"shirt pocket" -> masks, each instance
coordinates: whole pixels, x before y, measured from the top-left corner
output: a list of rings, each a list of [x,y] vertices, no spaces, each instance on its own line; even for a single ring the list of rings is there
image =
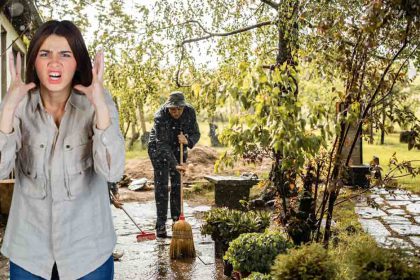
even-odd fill
[[[44,139],[34,138],[29,141],[22,140],[22,147],[18,154],[18,173],[16,179],[22,193],[32,198],[43,199],[46,197],[46,178],[44,170],[45,166],[46,140],[45,142]]]
[[[65,138],[64,143],[64,169],[65,185],[67,192],[67,196],[68,200],[72,200],[78,197],[82,194],[89,191],[93,173],[92,141],[92,138],[85,134],[74,134],[76,135],[71,135]]]

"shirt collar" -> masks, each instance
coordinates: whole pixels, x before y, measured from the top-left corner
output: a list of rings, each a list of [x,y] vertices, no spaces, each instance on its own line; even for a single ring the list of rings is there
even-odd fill
[[[78,109],[83,111],[89,108],[90,107],[90,103],[85,95],[75,91],[76,90],[72,90],[69,100],[67,102],[66,107],[70,104],[74,107]],[[42,101],[41,103],[41,101],[39,89],[36,89],[30,93],[30,97],[31,107],[34,113],[38,106],[43,109]]]

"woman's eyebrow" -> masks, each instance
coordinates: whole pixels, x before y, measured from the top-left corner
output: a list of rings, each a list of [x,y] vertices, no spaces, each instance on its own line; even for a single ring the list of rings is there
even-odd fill
[[[72,51],[70,50],[64,50],[62,51],[58,52],[63,54],[64,53],[70,53],[71,55]],[[49,53],[53,51],[45,49],[40,49],[39,52],[45,52]]]

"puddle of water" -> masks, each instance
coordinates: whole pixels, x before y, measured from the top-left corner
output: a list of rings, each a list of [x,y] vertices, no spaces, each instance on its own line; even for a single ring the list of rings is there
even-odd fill
[[[122,210],[113,208],[114,223],[118,237],[116,249],[125,253],[120,261],[115,262],[115,280],[145,279],[149,280],[160,279],[200,279],[204,280],[219,279],[230,279],[223,275],[223,264],[221,259],[216,259],[214,251],[214,243],[209,236],[205,237],[200,234],[200,228],[202,221],[193,214],[197,212],[207,211],[211,208],[207,206],[201,206],[192,208],[185,204],[185,211],[186,219],[192,227],[193,231],[195,247],[198,257],[194,259],[180,260],[171,260],[169,256],[170,239],[159,239],[151,241],[137,242],[136,237],[138,230],[125,214]],[[156,211],[154,201],[141,204],[139,203],[125,203],[124,205],[127,210],[144,230],[153,232],[155,223]],[[169,236],[172,234],[170,224],[172,220],[168,219],[167,228]]]

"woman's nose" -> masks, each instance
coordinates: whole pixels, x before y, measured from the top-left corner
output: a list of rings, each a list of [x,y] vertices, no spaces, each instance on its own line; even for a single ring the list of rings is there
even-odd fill
[[[59,64],[60,62],[60,58],[58,54],[52,54],[50,58],[50,62],[48,63],[53,64]]]

